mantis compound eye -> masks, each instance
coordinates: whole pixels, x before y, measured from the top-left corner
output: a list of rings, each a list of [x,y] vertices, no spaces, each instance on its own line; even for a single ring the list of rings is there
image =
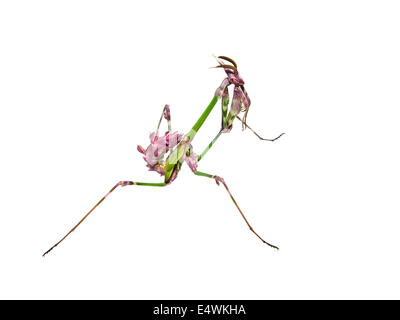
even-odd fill
[[[244,81],[240,75],[236,72],[237,73],[227,73],[228,75],[229,82],[235,85],[236,86],[242,86],[244,85]]]

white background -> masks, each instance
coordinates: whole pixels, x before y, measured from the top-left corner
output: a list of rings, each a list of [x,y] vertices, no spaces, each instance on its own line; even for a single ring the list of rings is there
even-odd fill
[[[399,163],[400,7],[397,1],[235,1],[191,1],[3,1],[0,6],[0,131],[1,138],[0,177],[0,298],[85,298],[162,299],[223,298],[227,299],[330,298],[400,298]],[[216,64],[211,54],[230,56],[236,60],[252,101],[247,123],[268,138],[285,131],[286,135],[274,143],[259,141],[249,130],[242,132],[238,122],[232,132],[222,136],[199,165],[200,170],[224,177],[255,230],[282,250],[276,251],[261,243],[248,229],[224,189],[209,179],[195,176],[185,166],[175,182],[166,188],[130,187],[118,189],[65,242],[43,259],[40,255],[64,234],[119,180],[158,182],[163,180],[155,173],[148,171],[135,145],[147,146],[149,133],[154,130],[164,104],[171,104],[173,129],[186,133],[207,105],[224,76],[224,71],[210,68]],[[217,106],[194,141],[195,152],[200,153],[219,130],[221,112]]]

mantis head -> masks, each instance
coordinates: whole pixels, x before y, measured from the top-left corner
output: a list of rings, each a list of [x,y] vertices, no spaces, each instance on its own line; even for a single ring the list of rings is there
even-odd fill
[[[243,79],[240,75],[238,71],[236,62],[232,59],[228,57],[224,56],[218,56],[216,58],[219,65],[214,68],[223,68],[227,76],[215,93],[220,97],[225,98],[228,94],[228,85],[234,85],[234,90],[231,111],[236,115],[240,113],[240,112],[244,112],[243,121],[243,129],[247,128],[246,127],[246,121],[251,101],[244,87],[245,83]],[[229,64],[225,63],[226,60]]]

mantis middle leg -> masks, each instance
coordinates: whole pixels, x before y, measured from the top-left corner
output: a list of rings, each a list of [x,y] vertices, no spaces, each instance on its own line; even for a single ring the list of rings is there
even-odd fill
[[[246,123],[237,115],[236,114],[236,118],[240,120],[244,126],[251,130],[260,140],[266,141],[270,141],[272,142],[278,139],[286,133],[282,133],[276,137],[272,139],[269,139],[261,137],[258,133],[257,133]]]

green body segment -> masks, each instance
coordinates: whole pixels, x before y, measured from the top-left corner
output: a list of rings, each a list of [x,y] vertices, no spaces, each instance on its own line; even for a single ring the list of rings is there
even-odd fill
[[[203,157],[210,149],[216,141],[220,136],[222,132],[222,130],[220,130],[218,134],[216,136],[209,144],[206,148],[199,156],[197,160],[198,161],[200,161]]]
[[[187,135],[186,133],[186,137],[188,137],[190,141],[192,141],[194,137],[205,121],[211,112],[218,101],[219,97],[216,95],[215,95],[210,103],[203,113],[194,125],[191,130]]]
[[[155,186],[162,187],[166,185],[166,183],[151,183],[137,182],[133,182],[132,185],[145,186]]]
[[[181,160],[187,151],[189,147],[190,143],[194,138],[196,134],[203,124],[215,106],[219,99],[218,95],[215,95],[205,110],[197,121],[192,128],[189,133],[186,134],[183,139],[171,153],[167,158],[165,162],[165,183],[168,183],[173,173],[176,169],[180,169],[182,162]]]
[[[178,144],[178,145],[171,153],[167,158],[165,162],[165,182],[167,183],[176,169],[180,169],[182,162],[180,161],[181,159],[185,154],[187,150],[187,145],[188,144],[183,141]]]
[[[229,99],[229,95],[227,94],[223,96],[221,100],[222,104],[222,127],[224,128],[228,127],[227,117],[228,111]],[[226,89],[227,91],[227,88]]]
[[[211,178],[214,178],[214,175],[208,174],[203,172],[197,171],[193,174],[200,176]]]
[[[230,111],[228,115],[229,96],[227,90],[228,90],[226,87],[224,94],[221,99],[222,119],[221,129],[216,136],[199,156],[197,161],[200,161],[204,156],[211,148],[220,136],[224,130],[225,129],[227,128],[232,124],[233,120],[230,121],[229,117],[230,115]]]

